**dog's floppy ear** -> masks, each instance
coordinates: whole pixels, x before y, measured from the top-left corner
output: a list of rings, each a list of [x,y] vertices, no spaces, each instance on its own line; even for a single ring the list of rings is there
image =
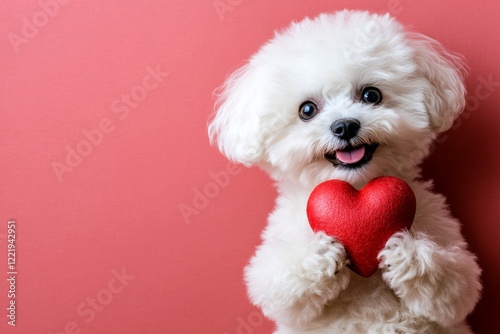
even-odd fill
[[[427,88],[425,94],[425,103],[429,116],[431,129],[437,133],[448,130],[462,111],[465,105],[465,90],[464,83],[465,67],[463,59],[461,56],[446,51],[440,43],[430,38],[423,35],[413,33],[409,36],[415,51],[415,59],[420,73],[428,82]]]
[[[251,165],[256,163],[261,160],[263,153],[263,137],[260,116],[263,108],[262,97],[262,85],[259,84],[259,77],[258,72],[250,62],[237,70],[228,77],[223,85],[216,91],[217,97],[215,108],[215,116],[209,125],[208,129],[210,140],[212,144],[217,144],[220,151],[230,160],[247,165]]]

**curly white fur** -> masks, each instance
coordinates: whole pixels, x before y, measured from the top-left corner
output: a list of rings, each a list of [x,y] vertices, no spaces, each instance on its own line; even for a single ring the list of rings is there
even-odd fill
[[[265,44],[245,65],[230,76],[220,90],[216,114],[209,127],[211,139],[229,159],[247,165],[258,164],[276,180],[279,195],[275,209],[262,236],[263,240],[244,272],[251,301],[263,310],[265,315],[276,322],[278,334],[305,333],[472,333],[464,321],[480,297],[480,269],[461,234],[459,222],[451,216],[443,197],[432,192],[432,183],[420,181],[419,163],[429,154],[429,148],[437,134],[450,128],[464,106],[464,89],[461,58],[445,51],[437,41],[408,31],[388,15],[376,15],[365,12],[342,11],[294,23]],[[358,276],[346,268],[346,256],[342,245],[323,233],[314,233],[309,226],[305,210],[308,197],[315,185],[330,179],[345,180],[359,189],[372,179],[383,174],[403,178],[412,188],[417,198],[417,212],[411,230],[395,234],[379,254],[380,270],[367,280]],[[356,168],[343,168],[325,159],[325,152],[339,150],[345,144],[330,131],[331,122],[347,117],[357,119],[362,127],[349,144],[355,145],[379,143],[371,160]],[[383,93],[383,101],[376,105],[360,102],[360,90],[367,86],[376,86]],[[305,101],[313,101],[320,111],[312,120],[305,122],[298,117],[299,106]]]

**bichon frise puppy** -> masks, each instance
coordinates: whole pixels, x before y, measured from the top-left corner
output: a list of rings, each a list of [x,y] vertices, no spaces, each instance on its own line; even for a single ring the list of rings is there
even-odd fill
[[[464,320],[473,309],[480,296],[480,269],[461,234],[459,222],[451,216],[444,197],[432,192],[432,182],[422,182],[419,165],[430,152],[432,142],[438,134],[450,128],[465,105],[461,58],[446,52],[438,42],[421,35],[408,32],[390,16],[353,11],[343,11],[332,14],[323,14],[314,19],[307,18],[278,33],[243,66],[230,76],[221,88],[214,118],[209,126],[209,135],[227,157],[235,162],[262,167],[276,182],[279,196],[262,237],[263,241],[244,272],[251,301],[278,325],[275,334],[303,333],[471,333]],[[308,222],[306,207],[309,195],[318,184],[331,179],[344,180],[359,189],[378,176],[396,176],[407,182],[415,194],[417,207],[412,229],[394,234],[379,255],[379,271],[369,278],[363,278],[349,270],[343,244],[322,232],[314,233]]]

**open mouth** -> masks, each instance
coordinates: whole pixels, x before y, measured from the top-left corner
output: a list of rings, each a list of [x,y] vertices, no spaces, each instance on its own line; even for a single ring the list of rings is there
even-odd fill
[[[357,168],[362,166],[369,162],[372,158],[372,157],[378,146],[378,143],[372,144],[365,144],[357,146],[348,146],[342,149],[339,149],[334,151],[326,152],[324,156],[326,159],[336,166],[339,166],[347,168]]]

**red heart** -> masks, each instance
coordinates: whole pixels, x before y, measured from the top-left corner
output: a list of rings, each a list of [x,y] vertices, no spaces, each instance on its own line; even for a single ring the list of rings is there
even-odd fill
[[[307,214],[311,227],[315,232],[322,231],[335,238],[344,245],[349,261],[349,267],[362,277],[369,277],[377,271],[378,267],[377,255],[384,247],[387,241],[394,233],[411,227],[416,209],[415,195],[407,183],[396,177],[383,176],[372,180],[364,188],[359,191],[346,182],[338,180],[332,180],[324,182],[317,186],[310,195],[307,205]]]

